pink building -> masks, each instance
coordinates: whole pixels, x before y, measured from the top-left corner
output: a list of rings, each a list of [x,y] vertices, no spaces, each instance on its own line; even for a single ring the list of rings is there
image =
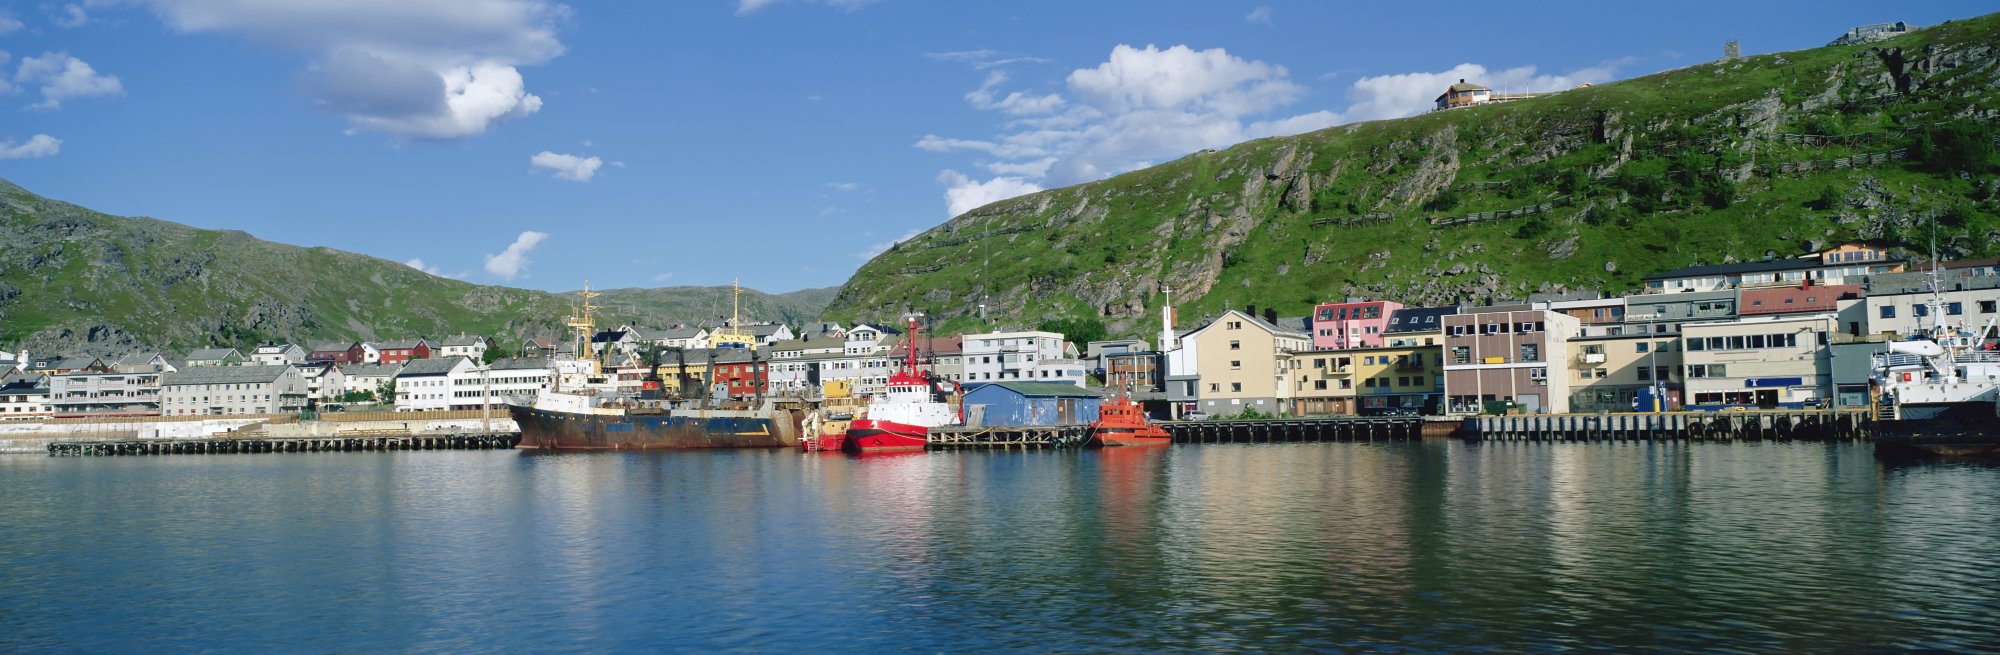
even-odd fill
[[[1352,302],[1319,304],[1316,308],[1312,323],[1314,349],[1325,350],[1380,347],[1384,345],[1383,333],[1393,312],[1404,307],[1400,303],[1385,301],[1350,301]]]

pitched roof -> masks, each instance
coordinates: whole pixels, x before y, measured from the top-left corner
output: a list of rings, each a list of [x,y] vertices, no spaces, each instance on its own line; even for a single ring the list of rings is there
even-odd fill
[[[486,342],[486,337],[475,335],[460,335],[445,338],[441,345],[449,347],[470,347],[479,345]]]
[[[192,351],[188,356],[189,361],[197,361],[224,360],[233,354],[240,358],[241,354],[233,348],[204,348]]]
[[[39,365],[30,366],[34,368],[52,370],[78,370],[100,365],[102,361],[95,357],[83,356],[61,356],[37,361]]]
[[[1276,327],[1283,331],[1310,334],[1312,330],[1312,321],[1311,317],[1279,317]]]
[[[963,352],[963,335],[954,335],[946,337],[917,337],[918,345],[920,355],[946,355],[959,354]],[[891,349],[890,353],[899,355],[907,352],[905,345],[899,342]]]
[[[881,325],[869,324],[858,324],[847,330],[849,333],[864,329],[870,329],[887,334],[902,334],[901,330],[891,327]]]
[[[310,347],[309,353],[334,352],[345,352],[354,346],[358,342],[352,341],[325,341],[313,343]]]
[[[115,363],[116,366],[133,366],[150,364],[156,358],[160,358],[164,359],[160,353],[154,352],[140,352],[129,354],[119,359]]]
[[[1828,285],[1824,286],[1798,286],[1742,290],[1738,309],[1740,314],[1745,316],[1792,313],[1837,311],[1839,300],[1861,297],[1861,285]]]
[[[393,377],[401,371],[403,366],[399,364],[369,363],[356,363],[341,366],[341,372],[348,377]],[[432,361],[430,360],[418,360],[422,361]]]
[[[763,324],[761,325],[753,325],[747,326],[749,332],[753,335],[761,338],[771,336],[786,328],[784,324]]]
[[[499,359],[488,366],[489,370],[520,370],[543,369],[551,368],[551,361],[545,358],[517,357]]]
[[[4,384],[0,384],[0,394],[9,395],[49,395],[49,388],[38,384],[38,378],[17,377],[6,380]]]
[[[971,389],[968,393],[975,392],[991,387],[999,387],[1027,397],[1060,397],[1093,398],[1101,397],[1098,393],[1072,384],[1049,382],[1007,381],[985,383]]]
[[[412,338],[410,339],[401,339],[382,342],[378,344],[378,348],[386,350],[391,349],[415,349],[420,344],[427,346],[430,344],[426,339],[420,338]]]
[[[1456,314],[1459,310],[1455,305],[1445,307],[1405,307],[1392,312],[1388,325],[1384,328],[1383,333],[1388,334],[1442,330],[1443,326],[1442,317]]]
[[[605,343],[621,341],[628,333],[622,330],[601,330],[592,335],[591,343]]]
[[[839,338],[828,337],[814,339],[781,341],[769,347],[772,350],[801,350],[832,349],[839,350],[845,348],[846,340]]]
[[[282,344],[267,344],[256,347],[253,352],[259,354],[276,354],[284,352],[294,348],[298,348],[298,346],[288,343]]]
[[[469,360],[463,357],[449,357],[413,360],[404,365],[396,377],[405,377],[439,375],[446,375],[462,364],[469,364]]]
[[[204,384],[222,384],[267,383],[274,382],[293,368],[287,365],[255,365],[249,366],[215,367],[198,367],[165,374],[162,387]]]

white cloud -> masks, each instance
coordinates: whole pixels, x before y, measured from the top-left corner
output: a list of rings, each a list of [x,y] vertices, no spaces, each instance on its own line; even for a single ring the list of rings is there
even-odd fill
[[[863,251],[855,254],[857,258],[863,260],[869,260],[883,253],[896,244],[907,240],[921,234],[923,230],[912,230],[899,237],[890,241],[873,244]]]
[[[669,272],[654,275],[653,281],[658,282],[666,282],[674,278],[675,273]]]
[[[405,265],[422,272],[435,276],[444,276],[440,269],[433,266],[427,266],[425,261],[420,258],[414,258],[404,262]]]
[[[59,153],[61,141],[46,134],[37,134],[17,146],[11,139],[5,140],[0,140],[0,160],[17,159],[28,159],[52,156]]]
[[[60,13],[51,18],[53,23],[62,28],[77,28],[86,24],[91,20],[82,6],[71,3],[63,6]]]
[[[826,187],[842,192],[852,192],[860,189],[860,184],[856,182],[829,182]]]
[[[484,271],[510,282],[526,270],[530,263],[527,255],[549,237],[546,233],[534,231],[524,231],[499,255],[485,255]]]
[[[4,71],[0,71],[0,95],[11,93],[13,89],[11,84]],[[3,68],[11,59],[11,55],[4,50],[0,50],[0,68]],[[0,14],[0,20],[4,20],[4,14]],[[5,32],[0,32],[1,35]]]
[[[59,110],[65,100],[122,93],[122,85],[118,77],[99,74],[91,65],[64,52],[46,52],[38,57],[26,57],[22,59],[14,77],[14,82],[24,85],[39,84],[43,100],[28,107],[32,109]]]
[[[1244,16],[1244,21],[1252,23],[1274,24],[1273,17],[1273,9],[1268,6],[1259,6]]]
[[[542,106],[541,98],[528,92],[518,66],[542,63],[564,52],[555,29],[570,16],[569,7],[546,0],[455,0],[451,2],[413,2],[406,0],[290,0],[286,2],[250,2],[242,0],[123,0],[148,7],[170,27],[184,33],[230,33],[265,46],[299,52],[310,60],[299,86],[324,110],[344,117],[358,129],[414,139],[454,139],[484,133],[499,122],[536,113]]]
[[[964,97],[974,107],[1006,115],[999,133],[985,138],[964,138],[926,134],[912,145],[920,149],[940,153],[976,153],[992,159],[973,163],[996,177],[981,181],[948,169],[938,179],[948,187],[947,206],[954,217],[981,204],[1049,187],[1100,179],[1208,148],[1224,147],[1256,138],[1303,133],[1355,121],[1408,116],[1427,111],[1438,92],[1459,78],[1473,79],[1503,91],[1554,91],[1614,79],[1617,69],[1632,62],[1625,58],[1560,75],[1539,74],[1532,65],[1495,71],[1469,63],[1441,72],[1363,77],[1349,85],[1345,108],[1290,113],[1283,110],[1305,98],[1309,90],[1293,81],[1285,67],[1235,56],[1222,49],[1196,50],[1180,45],[1170,47],[1117,45],[1102,64],[1068,73],[1062,94],[1049,93],[1046,107],[1029,102],[1043,97],[999,91],[1011,79],[1005,72],[991,71],[979,88]],[[975,62],[992,60],[1000,55],[985,50],[926,55],[938,60]]]
[[[976,108],[983,110],[1000,110],[1013,115],[1025,115],[1046,114],[1062,107],[1066,103],[1059,94],[1034,95],[1018,91],[1012,92],[1003,97],[996,97],[994,90],[1000,85],[1008,81],[1010,77],[1003,71],[995,70],[990,72],[984,83],[978,88],[966,94],[965,99]]]
[[[533,168],[549,170],[558,178],[581,182],[587,182],[591,180],[603,163],[599,157],[580,157],[573,155],[543,151],[531,157],[531,164]]]
[[[991,203],[1040,191],[1042,187],[1022,178],[1003,176],[984,181],[978,181],[954,170],[944,170],[937,179],[939,183],[948,186],[945,193],[948,209],[948,217],[956,217],[966,212]]]
[[[0,37],[20,30],[25,26],[23,22],[18,19],[13,17],[11,13],[3,9],[0,9]]]
[[[877,0],[801,0],[809,4],[821,4],[842,10],[851,11],[862,8],[874,3]],[[777,4],[783,0],[738,0],[737,15],[744,15],[750,14],[772,5]]]

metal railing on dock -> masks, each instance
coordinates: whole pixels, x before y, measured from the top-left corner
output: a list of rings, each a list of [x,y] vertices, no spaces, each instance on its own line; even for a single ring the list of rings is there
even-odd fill
[[[354,431],[326,437],[249,438],[233,437],[198,439],[131,439],[51,442],[48,446],[50,456],[102,456],[135,455],[343,452],[390,451],[511,449],[517,446],[521,436],[514,433],[459,433],[414,435],[398,431]]]
[[[1514,441],[1639,441],[1662,440],[1720,441],[1763,440],[1806,440],[1825,441],[1867,439],[1871,434],[1868,410],[1819,410],[1572,414],[1552,415],[1486,416],[1468,418],[1465,432],[1470,439]]]
[[[1421,417],[1358,417],[1330,416],[1286,419],[1163,422],[1159,425],[1172,435],[1175,443],[1238,443],[1407,441],[1421,439],[1425,422]]]

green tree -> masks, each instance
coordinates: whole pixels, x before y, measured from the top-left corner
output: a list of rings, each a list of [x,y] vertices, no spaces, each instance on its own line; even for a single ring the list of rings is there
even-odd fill
[[[1089,342],[1103,340],[1107,334],[1107,329],[1101,320],[1089,317],[1081,318],[1064,318],[1044,320],[1037,326],[1037,330],[1061,333],[1071,342],[1081,346]]]
[[[1911,157],[1922,168],[1936,172],[1953,174],[1960,173],[1983,174],[1993,170],[1991,162],[1994,152],[1994,128],[1967,120],[1958,120],[1940,125],[1928,127],[1918,134],[1911,148]]]
[[[509,353],[502,348],[496,342],[484,351],[482,358],[484,364],[490,365],[501,359],[508,357]]]

